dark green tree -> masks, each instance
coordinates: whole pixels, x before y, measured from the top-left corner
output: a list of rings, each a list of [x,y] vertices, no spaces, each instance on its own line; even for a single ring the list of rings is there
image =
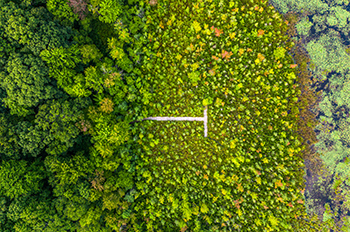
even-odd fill
[[[78,20],[78,15],[74,13],[72,7],[69,6],[69,1],[65,0],[48,0],[47,3],[47,10],[60,19],[67,19],[71,22],[73,22],[76,20]]]
[[[17,198],[21,196],[25,196],[38,193],[42,188],[44,183],[43,181],[46,177],[46,171],[41,160],[37,159],[34,163],[28,164],[28,162],[24,160],[2,160],[0,168],[0,176],[1,180],[0,185],[0,195],[8,197],[11,199]]]
[[[78,120],[80,115],[84,113],[82,110],[88,107],[91,103],[91,98],[64,99],[62,98],[57,100],[51,100],[44,104],[39,107],[39,110],[35,117],[35,126],[36,130],[45,132],[42,143],[47,144],[46,152],[50,154],[61,154],[74,145],[75,141],[78,136],[80,132],[79,128],[75,125]],[[31,140],[30,134],[28,134],[26,139]]]
[[[18,145],[19,140],[18,135],[17,137],[15,125],[19,122],[13,119],[17,119],[18,118],[9,117],[10,114],[2,113],[0,115],[0,153],[12,158],[16,159],[20,159],[22,156],[21,150],[22,150],[19,144]]]
[[[6,214],[7,218],[7,222],[5,225],[9,224],[13,226],[11,231],[21,232],[38,231],[65,231],[69,230],[74,231],[76,224],[70,220],[66,220],[65,215],[58,210],[55,206],[56,200],[52,198],[51,191],[47,189],[42,189],[40,193],[33,195],[22,197],[15,198],[14,200],[6,202],[5,207],[7,207]]]
[[[3,101],[7,107],[11,109],[11,114],[16,114],[20,116],[24,116],[34,113],[34,108],[46,100],[55,98],[59,91],[50,83],[50,79],[47,78],[48,74],[48,69],[40,58],[32,55],[33,54],[12,53],[8,60],[4,68],[7,71],[0,72],[0,84],[2,88],[6,90],[7,96]]]
[[[70,27],[61,26],[57,21],[52,21],[52,16],[46,8],[42,7],[29,7],[26,9],[21,8],[13,2],[10,1],[2,7],[2,14],[0,18],[0,24],[5,36],[11,43],[15,41],[27,48],[27,50],[32,51],[34,55],[38,55],[43,50],[48,49],[52,49],[56,47],[68,47],[72,41],[73,36],[76,32]]]
[[[143,83],[139,72],[132,73],[133,65],[130,53],[137,60],[137,49],[130,49],[126,52],[126,44],[116,42],[116,32],[113,24],[122,18],[126,26],[131,17],[127,7],[122,6],[126,1],[94,1],[99,13],[93,16],[88,14],[79,21],[76,14],[82,14],[82,9],[76,1],[53,1],[31,0],[21,1],[0,0],[1,15],[0,22],[0,97],[3,101],[0,113],[0,146],[1,164],[0,175],[3,181],[0,185],[0,231],[119,231],[121,226],[129,223],[128,228],[137,221],[132,211],[132,204],[137,196],[135,185],[135,162],[137,158],[131,149],[137,138],[132,135],[130,121],[136,119],[142,108],[138,104],[145,99],[138,95]],[[135,23],[132,31],[136,32],[139,24]],[[109,49],[108,40],[114,38]],[[132,43],[137,41],[132,39],[126,42]],[[120,58],[116,52],[123,54]],[[134,1],[128,1],[132,5]]]

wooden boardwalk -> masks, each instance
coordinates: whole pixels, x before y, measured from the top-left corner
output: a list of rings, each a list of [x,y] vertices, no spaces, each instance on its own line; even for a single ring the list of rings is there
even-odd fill
[[[148,120],[165,121],[203,121],[204,123],[204,137],[207,137],[207,106],[205,106],[204,113],[204,117],[149,117],[142,120]]]

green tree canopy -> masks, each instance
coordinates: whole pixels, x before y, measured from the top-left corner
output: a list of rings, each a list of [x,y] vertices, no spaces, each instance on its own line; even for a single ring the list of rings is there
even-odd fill
[[[33,52],[34,55],[39,55],[40,52],[45,49],[50,49],[61,46],[68,47],[75,33],[73,29],[71,28],[60,25],[57,21],[51,21],[52,16],[46,8],[42,7],[28,7],[27,9],[23,9],[18,6],[14,2],[10,1],[2,7],[2,14],[0,18],[0,26],[5,32],[5,37],[11,42],[16,41],[20,44],[25,46],[28,50]]]
[[[92,102],[90,98],[64,99],[62,98],[57,100],[51,100],[44,104],[39,107],[39,110],[35,117],[35,128],[39,131],[43,131],[44,135],[42,143],[47,144],[46,152],[50,154],[60,154],[64,152],[69,148],[73,146],[80,131],[76,124],[80,116],[84,113],[83,109],[87,108]],[[30,136],[34,134],[28,134],[26,139],[31,140]]]
[[[34,163],[30,164],[24,160],[10,160],[6,161],[2,160],[0,168],[0,176],[2,181],[0,183],[0,195],[3,195],[12,199],[17,198],[21,196],[26,196],[31,194],[35,194],[39,192],[43,186],[43,182],[41,180],[45,179],[47,175],[42,162],[39,158]]]
[[[4,104],[11,109],[11,114],[16,114],[20,116],[25,116],[31,113],[34,113],[34,108],[46,100],[55,98],[59,91],[53,86],[48,78],[48,69],[40,58],[32,55],[33,54],[12,53],[5,66],[6,71],[0,72],[0,86],[5,89],[7,94],[7,97],[3,99]]]

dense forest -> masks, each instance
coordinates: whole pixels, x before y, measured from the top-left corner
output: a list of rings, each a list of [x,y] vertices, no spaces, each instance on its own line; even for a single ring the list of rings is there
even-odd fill
[[[350,231],[350,170],[350,113],[349,38],[350,2],[346,0],[178,0],[0,0],[0,232],[53,231],[105,232],[130,231]],[[165,121],[147,120],[148,117],[203,117],[204,108],[208,119],[208,136],[204,136],[203,121]]]

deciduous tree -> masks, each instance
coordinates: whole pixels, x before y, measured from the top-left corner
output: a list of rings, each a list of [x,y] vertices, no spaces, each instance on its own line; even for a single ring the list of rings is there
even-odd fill
[[[0,168],[0,173],[1,179],[0,186],[0,195],[8,197],[11,199],[17,198],[21,196],[25,196],[38,193],[43,186],[42,180],[46,178],[46,172],[42,162],[39,158],[33,163],[29,163],[24,160],[2,160]]]
[[[48,73],[48,69],[40,58],[30,54],[12,53],[7,62],[4,68],[7,71],[0,72],[0,86],[5,89],[8,96],[2,100],[5,104],[5,106],[11,108],[11,114],[16,114],[20,116],[25,116],[34,113],[34,108],[46,100],[55,98],[59,91],[52,85],[47,77]]]
[[[43,7],[28,7],[27,9],[23,9],[13,2],[10,1],[2,7],[2,16],[0,19],[0,23],[5,33],[5,37],[11,42],[16,41],[25,47],[35,55],[39,55],[42,50],[48,49],[52,49],[56,47],[69,47],[73,37],[76,32],[71,28],[61,25],[56,21],[51,20],[52,17],[49,11]]]
[[[78,15],[75,13],[73,8],[69,5],[69,1],[65,0],[48,0],[47,3],[47,10],[51,12],[54,15],[61,19],[63,18],[67,19],[72,22],[75,20],[78,20],[79,15]]]
[[[91,98],[82,98],[72,99],[62,98],[58,100],[51,100],[44,104],[39,107],[39,110],[35,117],[35,121],[37,130],[41,130],[45,132],[45,136],[42,142],[47,145],[46,152],[50,154],[61,154],[74,145],[75,141],[78,136],[80,132],[79,128],[75,125],[78,121],[80,115],[84,113],[82,110],[88,107],[91,103]]]

